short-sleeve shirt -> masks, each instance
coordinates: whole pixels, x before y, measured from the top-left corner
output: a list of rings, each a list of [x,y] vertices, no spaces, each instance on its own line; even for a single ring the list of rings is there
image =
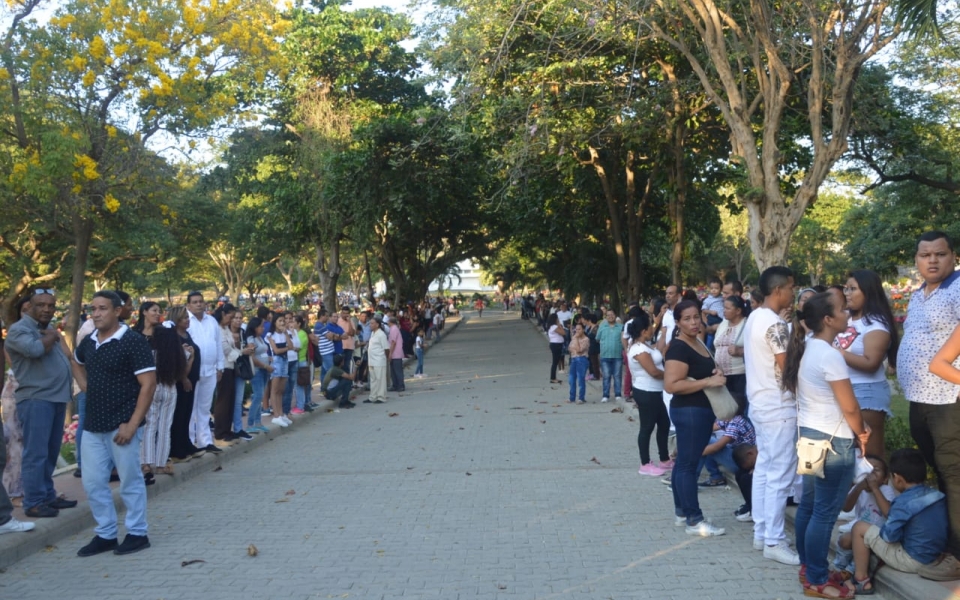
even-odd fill
[[[74,352],[77,362],[85,367],[87,375],[87,394],[84,430],[97,433],[112,432],[133,417],[141,387],[137,375],[155,370],[154,357],[148,341],[141,335],[131,330],[124,324],[115,334],[101,343],[97,332],[85,338]]]
[[[321,355],[329,355],[334,353],[334,345],[332,341],[327,338],[325,334],[328,332],[328,323],[317,322],[314,327],[314,334],[318,336],[319,340],[318,345],[318,349]]]
[[[713,359],[700,354],[681,339],[674,339],[668,348],[665,357],[666,361],[674,360],[688,364],[687,377],[699,380],[712,376],[715,366]],[[703,389],[689,394],[673,394],[670,408],[711,408],[710,402]]]
[[[550,343],[560,343],[562,344],[565,340],[564,336],[558,333],[559,325],[551,325],[548,331],[548,338]]]
[[[393,346],[390,356],[391,359],[395,360],[404,358],[402,334],[398,324],[393,323],[390,327],[390,331],[388,335],[388,340]]]
[[[322,383],[321,391],[325,393],[328,391],[336,389],[345,373],[341,367],[333,366],[327,373]]]
[[[327,333],[333,334],[337,336],[342,336],[344,333],[344,331],[338,324],[328,323],[327,328]],[[333,349],[334,354],[343,354],[343,345],[342,340],[333,340],[334,351]]]
[[[862,357],[864,353],[864,338],[869,332],[880,331],[889,333],[889,328],[876,317],[862,317],[850,321],[846,330],[838,335],[834,342],[834,346],[838,348]],[[870,373],[850,368],[850,379],[852,384],[866,383],[885,382],[885,368],[882,362],[875,372]]]
[[[640,342],[636,342],[629,347],[627,351],[628,361],[631,377],[632,387],[642,391],[655,392],[663,392],[663,383],[662,379],[657,379],[651,376],[638,361],[637,358],[640,354],[649,354],[656,368],[663,371],[663,357],[660,351]]]
[[[898,350],[897,371],[899,382],[908,401],[921,403],[939,405],[956,403],[960,386],[946,381],[928,371],[933,357],[945,343],[960,321],[960,272],[955,272],[948,277],[927,297],[924,292],[925,284],[912,294],[908,306],[908,316],[904,323],[904,334]],[[952,364],[960,369],[960,357]]]
[[[762,307],[750,313],[744,331],[744,360],[747,385],[747,394],[750,405],[750,417],[755,421],[768,421],[796,417],[796,404],[791,394],[781,391],[781,370],[777,367],[775,356],[786,353],[789,339],[789,331],[785,321],[770,308]]]
[[[600,344],[600,359],[620,359],[622,354],[622,347],[621,338],[623,330],[623,325],[619,323],[610,324],[606,320],[599,325],[597,332],[597,339]]]
[[[853,438],[854,434],[847,422],[830,385],[833,382],[849,379],[849,370],[840,352],[825,341],[815,338],[809,338],[800,363],[798,376],[797,399],[799,405],[798,426],[811,428],[826,434],[844,438]]]
[[[742,416],[738,415],[728,421],[718,420],[717,423],[724,436],[729,437],[733,440],[732,445],[738,445],[743,444],[756,445],[756,432],[751,422]]]

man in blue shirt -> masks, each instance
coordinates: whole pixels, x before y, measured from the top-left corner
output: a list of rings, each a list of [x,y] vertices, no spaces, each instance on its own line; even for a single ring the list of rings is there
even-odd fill
[[[622,324],[618,323],[616,314],[612,309],[607,311],[605,320],[597,329],[596,338],[600,345],[600,363],[603,380],[602,384],[603,392],[601,402],[609,402],[611,377],[613,379],[615,395],[618,402],[622,400],[622,381],[621,377],[622,369],[622,345],[621,340],[623,329]]]

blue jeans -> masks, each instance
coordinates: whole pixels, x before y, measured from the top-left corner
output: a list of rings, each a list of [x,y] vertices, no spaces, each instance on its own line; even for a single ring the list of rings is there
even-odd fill
[[[821,585],[828,580],[828,552],[832,530],[850,489],[855,471],[855,446],[854,439],[834,437],[832,443],[834,453],[828,451],[824,466],[824,478],[808,475],[803,477],[803,494],[795,516],[796,546],[801,564],[807,566],[807,579],[812,584]],[[816,440],[830,440],[830,434],[801,426],[799,435]]]
[[[572,402],[575,400],[575,393],[579,381],[579,401],[585,402],[585,378],[589,360],[585,357],[576,357],[571,359],[568,377],[569,389],[569,401]]]
[[[704,466],[707,470],[711,479],[715,480],[726,479],[720,470],[720,466],[725,467],[732,475],[736,475],[739,470],[733,458],[733,445],[729,443],[719,451],[713,454],[701,457],[697,470],[698,479]],[[715,443],[723,435],[723,431],[716,431],[711,436],[708,444]]]
[[[322,366],[321,367],[320,381],[322,382],[324,380],[327,373],[333,366],[333,353],[329,354],[321,355]]]
[[[603,379],[602,384],[603,391],[602,395],[605,399],[610,397],[610,388],[611,378],[613,379],[614,385],[615,396],[619,397],[622,396],[621,390],[622,382],[622,357],[615,358],[600,358],[601,370]]]
[[[308,403],[312,401],[312,381],[304,386],[296,385],[296,394],[297,402],[296,404],[298,409],[303,410]],[[310,367],[308,361],[300,361],[298,364],[298,369]],[[296,384],[296,378],[292,381]]]
[[[676,430],[677,454],[671,478],[676,516],[686,517],[688,525],[693,526],[704,520],[698,498],[697,469],[704,449],[708,445],[715,419],[712,409],[700,407],[670,407],[670,418]]]
[[[80,391],[75,397],[75,401],[78,418],[77,427],[75,435],[75,441],[77,468],[81,469],[82,465],[81,460],[81,453],[79,450],[81,447],[82,437],[85,420],[86,404],[86,392]]]
[[[29,399],[17,403],[17,414],[23,430],[22,473],[22,482],[24,491],[23,506],[24,510],[54,501],[57,497],[52,477],[60,452],[66,412],[66,403]]]
[[[423,366],[424,352],[423,348],[415,348],[415,353],[417,360],[417,366],[415,371],[415,375],[423,375]]]
[[[243,430],[243,420],[242,416],[243,402],[245,395],[246,381],[239,377],[235,377],[235,395],[234,402],[233,425],[233,432],[237,433]],[[255,405],[251,402],[251,408]]]
[[[128,535],[147,536],[146,508],[147,504],[146,488],[140,465],[140,445],[143,428],[139,427],[132,438],[126,445],[119,445],[112,441],[118,430],[101,433],[85,432],[81,451],[84,455],[83,484],[92,513],[97,523],[95,534],[104,539],[114,539],[118,538],[117,515],[109,482],[111,471],[115,465],[120,478],[120,494],[126,509],[125,522]]]
[[[261,410],[262,400],[266,384],[269,380],[269,372],[265,369],[257,368],[251,381],[252,390],[251,403],[247,418],[247,423],[248,427],[253,427],[261,424]]]
[[[282,410],[284,415],[289,414],[292,407],[293,393],[296,386],[296,381],[298,365],[297,361],[287,360],[287,376],[288,380],[282,398]]]

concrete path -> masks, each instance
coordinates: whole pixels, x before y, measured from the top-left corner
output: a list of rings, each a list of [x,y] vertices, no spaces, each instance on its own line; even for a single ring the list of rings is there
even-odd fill
[[[794,569],[767,560],[751,549],[751,527],[731,517],[741,498],[735,491],[709,490],[700,496],[706,514],[728,531],[723,538],[692,538],[673,525],[671,492],[656,479],[637,476],[636,421],[599,401],[599,391],[593,386],[589,405],[568,406],[566,386],[548,385],[549,352],[542,335],[516,315],[487,311],[482,319],[471,317],[426,355],[427,379],[415,380],[408,366],[407,392],[382,405],[359,404],[357,408],[302,421],[275,438],[150,500],[151,549],[125,558],[109,554],[81,560],[74,553],[94,535],[89,528],[8,567],[0,577],[0,598],[12,600],[56,598],[110,600],[277,598],[596,599],[783,599],[803,597]]]

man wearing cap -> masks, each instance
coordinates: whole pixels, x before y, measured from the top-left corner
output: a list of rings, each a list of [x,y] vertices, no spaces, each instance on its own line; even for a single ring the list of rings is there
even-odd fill
[[[33,518],[57,516],[60,509],[73,508],[78,502],[57,496],[52,477],[59,457],[67,404],[71,400],[72,384],[71,369],[64,341],[59,331],[50,325],[55,309],[55,298],[53,289],[35,289],[31,295],[28,308],[20,319],[9,328],[6,346],[19,386],[16,391],[17,413],[23,429],[22,479],[24,491],[23,508],[26,516]]]

